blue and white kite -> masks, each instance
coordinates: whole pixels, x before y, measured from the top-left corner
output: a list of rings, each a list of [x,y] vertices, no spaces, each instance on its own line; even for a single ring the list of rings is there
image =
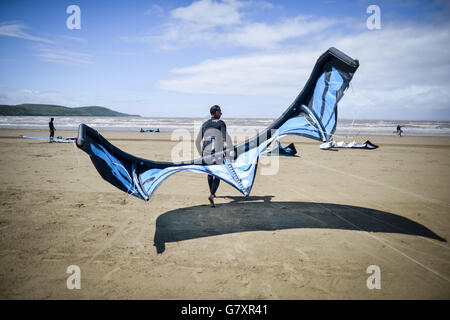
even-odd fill
[[[103,178],[118,188],[127,193],[148,201],[159,185],[167,178],[173,174],[181,171],[200,172],[210,174],[220,178],[234,187],[246,196],[250,194],[253,185],[259,157],[271,142],[287,134],[300,135],[326,143],[330,140],[336,129],[337,119],[337,104],[342,97],[359,65],[358,61],[351,58],[335,48],[331,48],[319,57],[309,78],[304,88],[287,110],[265,130],[253,138],[233,147],[234,154],[232,158],[214,154],[210,156],[178,163],[153,161],[139,158],[124,152],[111,144],[95,130],[83,124],[80,125],[76,142],[77,146],[88,153],[95,167]],[[222,159],[214,164],[213,159]]]

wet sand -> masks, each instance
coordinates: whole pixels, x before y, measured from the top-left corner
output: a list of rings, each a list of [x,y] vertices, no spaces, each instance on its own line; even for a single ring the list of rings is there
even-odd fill
[[[272,157],[261,157],[251,197],[246,198],[223,181],[217,193],[216,208],[208,207],[208,187],[205,174],[179,173],[162,183],[149,203],[127,195],[102,180],[87,155],[72,144],[52,143],[23,139],[19,135],[47,135],[48,131],[0,129],[0,236],[0,299],[450,299],[450,197],[450,137],[356,136],[357,142],[369,140],[381,148],[374,150],[354,150],[323,151],[315,141],[293,136],[282,137],[283,146],[293,141],[299,153],[298,157]],[[103,131],[103,135],[122,150],[147,159],[167,161],[179,141],[172,141],[170,133],[151,133]],[[66,284],[69,265],[78,265],[81,271],[81,290],[69,290]],[[381,289],[367,289],[368,266],[378,265],[381,275]],[[74,137],[77,133],[56,131],[57,136]]]

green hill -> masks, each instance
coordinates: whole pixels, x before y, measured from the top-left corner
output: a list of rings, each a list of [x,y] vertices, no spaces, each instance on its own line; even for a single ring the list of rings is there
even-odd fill
[[[107,108],[98,106],[91,106],[72,108],[57,105],[35,104],[21,104],[19,105],[0,105],[0,116],[96,116],[119,117],[126,117],[128,116],[139,117],[139,115],[133,115],[117,112]]]

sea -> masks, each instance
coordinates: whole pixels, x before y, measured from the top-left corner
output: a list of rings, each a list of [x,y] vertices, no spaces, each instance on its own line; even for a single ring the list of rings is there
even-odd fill
[[[201,125],[207,118],[163,118],[141,117],[61,117],[55,117],[54,124],[57,130],[77,130],[79,124],[83,123],[98,130],[131,131],[139,131],[141,128],[146,129],[158,129],[162,132],[172,131],[177,129],[182,130],[197,131]],[[403,134],[407,136],[450,136],[450,121],[420,121],[398,120],[355,120],[339,119],[335,135],[394,135],[398,124],[402,126]],[[49,117],[35,116],[0,116],[0,128],[21,129],[48,129]],[[242,132],[261,131],[271,124],[276,119],[254,119],[232,118],[223,118],[230,132]]]

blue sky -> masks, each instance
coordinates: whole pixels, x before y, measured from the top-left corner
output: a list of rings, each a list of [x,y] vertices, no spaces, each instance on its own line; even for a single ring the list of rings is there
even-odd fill
[[[1,0],[0,8],[0,104],[43,103],[71,106],[102,105],[118,111],[145,116],[166,117],[207,116],[210,105],[217,104],[222,106],[224,117],[278,117],[290,104],[302,88],[318,56],[332,45],[359,60],[361,65],[339,106],[339,117],[350,119],[450,120],[450,11],[447,1],[261,1],[257,0],[139,1],[62,0],[40,1]],[[65,11],[69,5],[78,5],[81,12],[81,29],[67,29],[66,22],[70,15]],[[372,4],[380,7],[381,29],[368,30],[366,22],[371,14],[365,11]]]

